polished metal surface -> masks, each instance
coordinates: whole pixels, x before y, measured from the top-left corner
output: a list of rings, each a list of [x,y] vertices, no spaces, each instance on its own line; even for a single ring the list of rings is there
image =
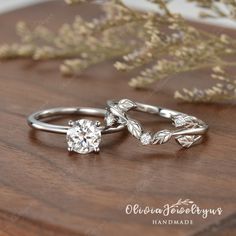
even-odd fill
[[[29,125],[34,128],[40,130],[44,131],[57,133],[66,134],[70,126],[66,126],[50,124],[47,122],[41,120],[50,120],[46,118],[52,118],[65,115],[87,115],[91,116],[104,117],[106,112],[106,110],[105,109],[86,107],[57,107],[59,108],[54,108],[38,111],[30,115],[27,120]],[[108,127],[102,126],[100,127],[102,134],[107,134],[120,131],[124,128],[124,125],[119,125],[116,127]]]
[[[116,123],[125,124],[131,134],[139,140],[140,140],[143,145],[152,144],[161,144],[165,143],[171,139],[172,136],[179,144],[184,147],[189,147],[201,140],[208,129],[208,125],[204,122],[196,117],[192,116],[176,111],[169,109],[151,105],[141,103],[132,101],[128,99],[123,99],[119,101],[108,100],[107,104],[108,106],[107,110],[108,110],[107,116],[113,115]],[[150,113],[171,120],[173,125],[179,129],[173,130],[163,130],[156,132],[144,132],[142,125],[137,121],[132,118],[132,120],[127,114],[129,110],[131,110]]]

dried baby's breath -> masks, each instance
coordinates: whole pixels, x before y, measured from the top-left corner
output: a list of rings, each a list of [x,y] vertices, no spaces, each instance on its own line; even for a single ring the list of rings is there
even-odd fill
[[[102,7],[105,13],[102,18],[87,21],[76,15],[73,24],[63,24],[56,34],[41,25],[31,30],[24,22],[17,23],[17,31],[21,39],[21,44],[4,45],[0,46],[0,58],[4,59],[20,57],[30,57],[36,60],[41,60],[57,58],[65,58],[64,62],[60,67],[62,74],[71,75],[77,74],[88,67],[105,60],[118,57],[123,58],[114,64],[117,70],[128,71],[140,68],[140,73],[129,81],[129,85],[136,88],[146,87],[158,81],[180,73],[208,68],[212,68],[211,77],[214,85],[207,89],[196,88],[192,90],[186,88],[175,92],[175,98],[191,102],[213,102],[236,98],[236,81],[224,70],[236,65],[235,61],[227,62],[225,55],[236,55],[236,40],[225,34],[217,35],[195,28],[186,21],[181,15],[173,13],[168,9],[168,1],[160,0],[149,0],[161,10],[157,13],[137,11],[130,9],[120,0],[103,1]],[[225,18],[236,20],[236,2],[231,0],[221,0],[217,1],[207,0],[187,0],[199,5],[202,9],[204,17]],[[94,2],[90,0],[65,0],[69,4],[75,3]]]

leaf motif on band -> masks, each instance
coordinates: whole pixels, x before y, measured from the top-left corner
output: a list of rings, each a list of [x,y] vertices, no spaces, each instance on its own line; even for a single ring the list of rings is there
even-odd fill
[[[106,126],[109,126],[107,127],[114,125],[116,122],[117,121],[114,115],[109,111],[107,111],[105,115],[104,121],[105,119]]]
[[[125,116],[123,111],[122,111],[118,105],[116,105],[112,107],[111,106],[110,110],[113,115],[118,117],[119,118],[124,118],[124,116]]]
[[[166,143],[169,139],[170,141],[170,139],[172,135],[171,131],[167,130],[163,130],[161,131],[160,131],[154,134],[152,141],[153,144],[158,144],[156,143],[161,144]]]
[[[175,127],[184,127],[188,128],[193,127],[197,127],[199,125],[197,119],[195,117],[186,115],[181,113],[182,114],[180,114],[173,116],[172,117],[173,122],[174,122]]]
[[[178,143],[183,147],[188,148],[196,142],[201,139],[201,137],[199,134],[198,136],[194,135],[182,135],[178,136],[175,138]]]
[[[123,99],[119,101],[118,106],[124,111],[128,111],[133,108],[137,106],[136,103],[128,99]]]
[[[199,124],[196,118],[192,116],[189,116],[187,117],[185,123],[186,121],[185,127],[188,128],[193,127],[191,128],[199,126]]]
[[[142,134],[142,130],[141,126],[137,121],[130,119],[127,122],[127,127],[129,131],[132,135],[138,139],[140,138]]]

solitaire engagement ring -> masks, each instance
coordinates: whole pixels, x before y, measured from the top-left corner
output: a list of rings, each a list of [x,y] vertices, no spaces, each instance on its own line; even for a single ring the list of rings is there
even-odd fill
[[[121,131],[124,127],[123,123],[116,126],[111,127],[107,126],[103,127],[99,121],[94,121],[86,119],[82,119],[75,121],[70,120],[68,123],[68,126],[63,126],[50,124],[45,122],[48,118],[57,117],[63,115],[82,115],[97,116],[104,117],[107,110],[97,108],[81,107],[62,107],[60,108],[55,108],[39,111],[30,115],[27,120],[29,125],[34,128],[44,131],[56,133],[66,134],[66,138],[68,146],[68,151],[73,151],[82,154],[86,154],[92,152],[98,152],[101,141],[101,134],[106,134]]]
[[[177,142],[183,147],[188,148],[194,144],[202,140],[203,136],[206,132],[209,126],[201,120],[193,116],[188,115],[183,113],[172,110],[151,105],[144,104],[136,102],[127,99],[123,99],[118,102],[111,100],[107,102],[108,107],[105,119],[106,124],[108,127],[117,124],[123,124],[127,126],[128,131],[144,145],[153,144],[161,144],[165,143],[171,139],[173,136]],[[160,116],[171,120],[173,125],[178,129],[172,130],[163,130],[153,133],[144,131],[140,123],[135,120],[130,118],[126,113],[131,110],[145,112]]]

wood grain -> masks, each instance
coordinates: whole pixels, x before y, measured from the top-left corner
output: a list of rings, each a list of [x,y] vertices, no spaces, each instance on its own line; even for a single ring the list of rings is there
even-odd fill
[[[34,62],[30,60],[18,60],[0,63],[0,208],[0,235],[152,235],[198,236],[213,235],[222,236],[236,234],[235,212],[236,202],[235,176],[236,130],[235,122],[236,116],[234,104],[190,104],[177,102],[171,97],[175,88],[199,86],[208,86],[206,71],[176,76],[153,86],[153,91],[135,91],[126,84],[132,74],[124,74],[114,70],[111,62],[102,63],[89,69],[78,78],[63,78],[58,70],[59,62]],[[71,155],[67,153],[64,136],[33,131],[26,124],[26,116],[39,109],[60,106],[80,106],[103,107],[107,99],[124,97],[147,103],[160,105],[194,115],[209,123],[210,128],[207,140],[201,145],[183,151],[175,142],[159,146],[143,147],[136,140],[125,133],[104,136],[103,144],[100,153],[87,156]],[[65,19],[70,23],[76,13],[88,18],[100,14],[95,6],[66,7],[63,2],[56,1],[20,10],[0,16],[0,42],[14,42],[16,38],[14,31],[15,22],[22,20],[30,22],[34,26],[41,23],[55,30]],[[223,207],[223,214],[219,216],[209,216],[206,220],[200,217],[188,216],[195,221],[193,225],[152,225],[153,216],[126,215],[124,210],[127,203],[160,207],[168,203],[174,203],[180,198],[193,200],[203,208]],[[139,115],[140,120],[144,118],[148,120],[147,126],[156,130],[169,126],[169,124],[154,117]],[[236,37],[236,32],[209,26],[199,26],[218,33],[224,31]],[[64,123],[65,119],[56,122]],[[177,219],[184,219],[183,215]]]

